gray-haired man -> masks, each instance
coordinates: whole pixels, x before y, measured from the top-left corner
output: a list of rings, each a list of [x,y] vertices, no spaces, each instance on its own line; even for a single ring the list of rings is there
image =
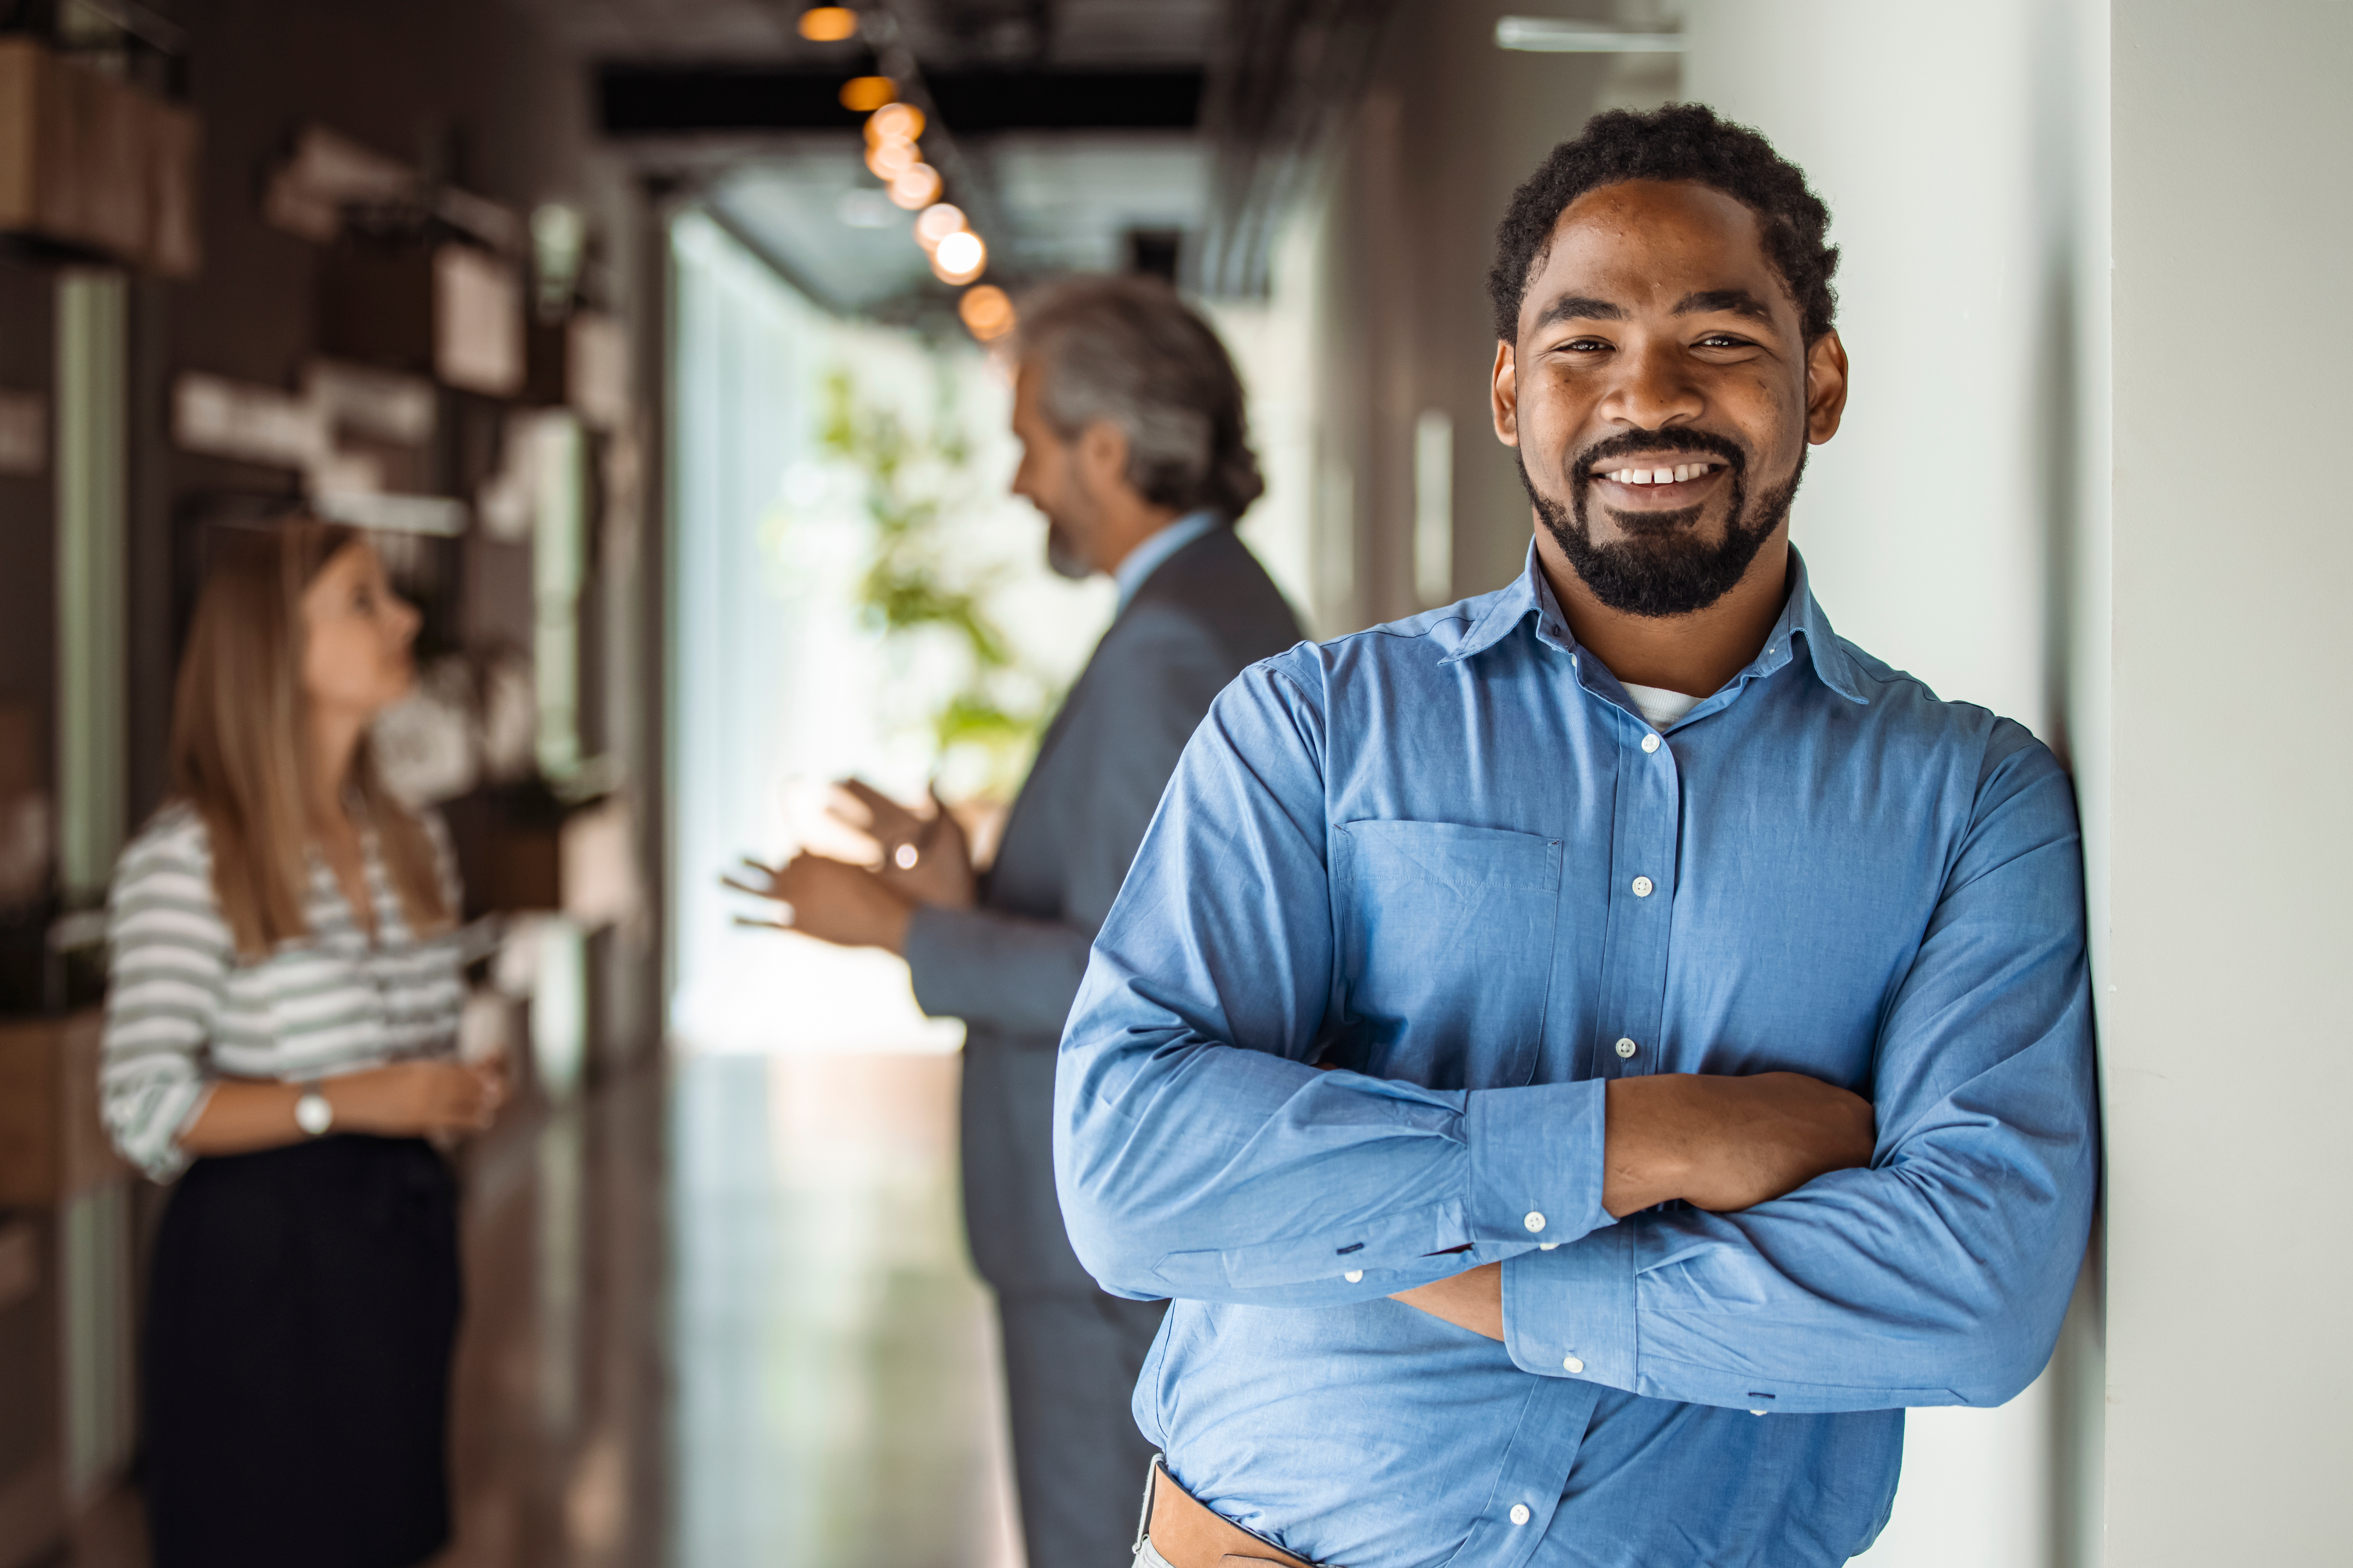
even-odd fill
[[[1021,1511],[1032,1568],[1114,1562],[1131,1543],[1133,1481],[1151,1455],[1129,1412],[1130,1397],[1165,1306],[1105,1294],[1071,1253],[1055,1194],[1050,1134],[1057,1044],[1090,951],[1183,748],[1217,695],[1244,667],[1295,644],[1300,629],[1282,596],[1231,527],[1263,488],[1247,437],[1243,390],[1215,332],[1163,285],[1136,279],[1074,279],[1028,303],[1021,331],[1013,426],[1024,454],[1012,487],[1047,516],[1050,560],[1067,576],[1107,573],[1119,584],[1120,611],[1044,738],[990,872],[976,877],[961,833],[944,811],[926,820],[856,784],[885,856],[876,869],[803,854],[757,889],[791,905],[793,928],[827,941],[903,952],[923,1009],[967,1023],[962,1123],[965,1211],[974,1259],[999,1297]]]

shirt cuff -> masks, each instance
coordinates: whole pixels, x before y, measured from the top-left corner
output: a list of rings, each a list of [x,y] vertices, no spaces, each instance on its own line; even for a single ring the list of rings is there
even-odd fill
[[[1502,1295],[1506,1346],[1516,1366],[1528,1373],[1584,1380],[1635,1393],[1638,1348],[1634,1231],[1612,1227],[1552,1251],[1529,1251],[1503,1262]]]
[[[1474,1242],[1557,1246],[1614,1223],[1602,1205],[1607,1081],[1593,1080],[1468,1092],[1463,1129],[1472,1157],[1472,1183],[1464,1208],[1470,1237]]]

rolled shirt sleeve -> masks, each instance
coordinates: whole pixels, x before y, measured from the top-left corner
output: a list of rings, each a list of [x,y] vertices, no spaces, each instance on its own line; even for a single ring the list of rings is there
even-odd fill
[[[1347,1070],[1318,1071],[1335,965],[1320,710],[1286,657],[1249,668],[1219,699],[1186,752],[1094,952],[1063,1037],[1057,1079],[1056,1169],[1062,1208],[1076,1253],[1103,1287],[1120,1294],[1305,1308],[1376,1298],[1608,1224],[1600,1205],[1603,1085],[1594,1081],[1441,1090]]]
[[[120,865],[109,900],[110,980],[101,1039],[100,1110],[111,1139],[123,1157],[157,1181],[169,1181],[188,1163],[177,1141],[210,1095],[213,1079],[205,1056],[218,1022],[234,942],[213,898],[209,861],[195,834],[152,835],[133,844]]]
[[[1878,1040],[1872,1089],[1879,1132],[1872,1166],[1827,1174],[1784,1196],[1738,1213],[1712,1214],[1677,1204],[1641,1214],[1566,1247],[1516,1257],[1503,1268],[1506,1341],[1515,1363],[1529,1373],[1586,1378],[1645,1396],[1765,1411],[1817,1412],[2007,1401],[2032,1380],[2047,1359],[2084,1252],[2096,1175],[2089,997],[2075,816],[2067,781],[2047,752],[2029,742],[1989,766],[1972,823],[1916,956],[1892,999]]]

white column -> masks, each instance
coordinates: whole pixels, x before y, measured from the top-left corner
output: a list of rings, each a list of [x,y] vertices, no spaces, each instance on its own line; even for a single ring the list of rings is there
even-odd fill
[[[2348,150],[2353,148],[2353,8],[2324,0],[2115,0],[2114,16],[2116,527],[2114,930],[2105,984],[2109,1245],[2107,1519],[2112,1563],[2129,1566],[2343,1563],[2348,1554],[2347,1405],[2353,1395],[2353,1232],[2344,1190],[2353,1173],[2353,1026],[2348,1026],[2346,887],[2353,879],[2353,737],[2343,685],[2353,610],[2353,502],[2339,472],[2353,417],[2353,389],[2334,346],[2353,241]]]

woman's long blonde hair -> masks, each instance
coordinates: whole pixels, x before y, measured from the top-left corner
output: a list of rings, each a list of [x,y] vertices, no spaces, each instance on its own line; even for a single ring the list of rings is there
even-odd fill
[[[304,645],[302,595],[330,560],[362,539],[351,529],[302,517],[260,529],[220,529],[197,604],[176,685],[169,756],[174,792],[199,813],[208,830],[215,892],[241,953],[259,956],[283,941],[307,934],[310,746],[301,675]],[[412,929],[424,933],[451,920],[426,829],[383,787],[364,735],[352,759],[350,783],[376,834],[387,873]]]

